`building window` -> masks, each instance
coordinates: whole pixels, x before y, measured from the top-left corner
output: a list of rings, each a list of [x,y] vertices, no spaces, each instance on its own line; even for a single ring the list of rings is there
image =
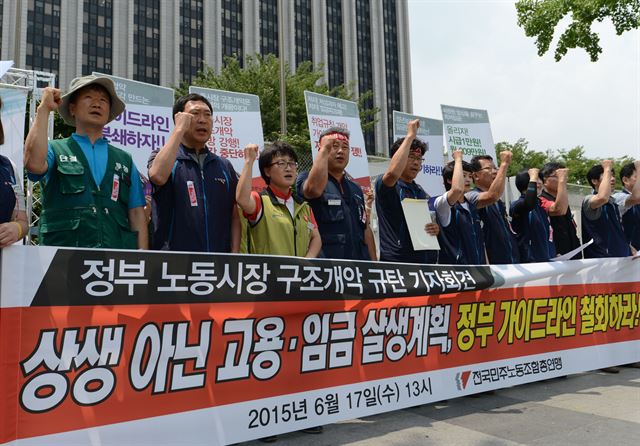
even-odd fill
[[[329,77],[328,81],[329,87],[334,87],[344,83],[343,39],[342,22],[342,0],[327,0],[326,5],[327,27],[328,61],[327,65]]]
[[[373,90],[373,84],[372,49],[370,18],[370,0],[356,0],[356,25],[357,47],[358,73],[358,87],[360,94]],[[376,154],[375,139],[375,131],[373,128],[364,133],[365,145],[368,154]],[[369,109],[374,108],[374,103],[373,98],[369,98],[363,105]]]
[[[180,33],[181,37],[180,50],[180,71],[183,81],[190,84],[195,77],[198,71],[203,68],[204,53],[203,52],[203,0],[181,0],[181,10]]]
[[[263,55],[272,54],[277,56],[279,55],[278,46],[278,25],[277,4],[277,0],[260,0],[259,4],[260,32],[260,53]]]
[[[159,38],[160,28],[160,0],[135,0],[134,9],[134,79],[137,80],[158,85],[160,82],[160,42]]]
[[[393,143],[393,110],[400,110],[400,89],[399,66],[397,35],[397,25],[396,0],[383,0],[384,40],[386,81],[388,125],[389,137],[389,144]]]
[[[3,15],[4,1],[2,0],[0,0],[0,48],[2,48],[2,27]]]
[[[242,0],[222,0],[222,48],[224,57],[230,56],[238,59],[243,66],[243,47],[242,18]]]
[[[26,67],[35,70],[59,74],[60,22],[60,7],[61,0],[29,0],[27,7],[27,25],[29,32],[27,32],[27,44]]]
[[[87,75],[95,71],[111,74],[112,54],[112,0],[84,0],[83,19],[82,75]]]
[[[295,0],[294,10],[295,14],[294,22],[295,22],[296,65],[297,65],[305,61],[312,61],[312,23],[311,0]]]

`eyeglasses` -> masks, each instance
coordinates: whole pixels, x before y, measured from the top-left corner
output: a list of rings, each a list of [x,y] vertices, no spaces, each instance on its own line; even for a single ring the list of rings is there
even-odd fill
[[[422,157],[418,157],[413,155],[409,155],[408,158],[413,161],[424,161],[424,158]]]
[[[492,171],[496,170],[495,171],[499,170],[495,167],[491,166],[487,166],[479,169],[480,170],[482,171],[483,170]]]
[[[272,166],[276,166],[281,169],[285,169],[285,167],[288,167],[293,169],[297,169],[298,167],[298,163],[294,161],[290,161],[288,162],[280,160],[269,165]]]

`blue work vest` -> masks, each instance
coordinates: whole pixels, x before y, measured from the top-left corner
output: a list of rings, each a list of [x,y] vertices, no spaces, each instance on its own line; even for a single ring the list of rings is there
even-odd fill
[[[517,239],[512,231],[506,215],[506,209],[504,201],[500,200],[493,204],[477,210],[482,223],[482,229],[487,256],[490,264],[513,264],[520,263],[520,258]]]
[[[583,210],[581,211],[582,231],[582,240],[584,244],[593,238],[594,242],[584,250],[584,258],[620,257],[629,256],[631,253],[629,245],[624,233],[618,207],[614,200],[610,198],[608,203],[602,206],[602,210],[599,218],[595,220],[591,220],[586,217]]]
[[[170,180],[165,185],[155,188],[153,196],[153,223],[154,227],[153,248],[176,251],[219,252],[231,252],[231,224],[232,212],[236,212],[235,201],[237,178],[230,162],[212,153],[207,153],[201,170],[199,163],[189,156],[182,144],[178,150]]]
[[[330,174],[322,195],[318,198],[307,200],[312,208],[322,240],[322,256],[326,258],[361,260],[371,260],[364,239],[364,230],[366,226],[366,216],[364,196],[361,187],[345,175],[340,183]],[[303,194],[303,186],[308,177],[308,172],[304,172],[297,178],[297,191],[301,197]]]
[[[1,155],[0,156],[0,223],[5,223],[11,221],[16,202],[15,192],[13,186],[16,182],[14,169],[9,159]]]
[[[640,203],[629,208],[622,217],[622,223],[625,236],[628,242],[636,248],[636,250],[640,250]],[[627,190],[623,188],[623,193],[630,194]]]
[[[465,209],[458,201],[451,209],[451,215],[449,225],[444,227],[440,221],[441,228],[438,238],[441,247],[439,263],[442,264],[477,265],[486,263],[483,236],[480,217],[476,208],[473,204],[467,201],[469,210]]]
[[[521,263],[540,262],[547,262],[556,256],[555,246],[553,242],[549,217],[536,199],[535,207],[525,215],[520,218],[513,219],[512,224],[515,231],[519,246],[520,258]],[[524,193],[520,198],[511,204],[510,212],[513,216],[513,209],[517,203],[524,200]]]
[[[399,180],[393,188],[388,188],[384,186],[381,175],[375,183],[376,199],[376,207],[379,227],[380,245],[380,260],[391,262],[434,264],[438,262],[438,250],[414,250],[402,207],[401,201],[406,198],[419,199],[425,199],[429,198],[423,188],[415,182],[409,183]]]

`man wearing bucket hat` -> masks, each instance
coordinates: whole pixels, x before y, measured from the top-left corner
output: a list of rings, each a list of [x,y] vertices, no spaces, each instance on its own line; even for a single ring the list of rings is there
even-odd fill
[[[125,104],[118,98],[112,81],[106,77],[84,76],[72,80],[68,92],[61,96],[60,90],[49,87],[44,89],[41,102],[38,107],[36,117],[25,142],[24,163],[31,179],[42,183],[43,208],[40,217],[40,245],[73,246],[120,249],[148,249],[147,226],[144,211],[145,202],[139,174],[129,153],[110,145],[102,135],[104,126],[125,110]],[[47,141],[48,114],[57,109],[66,123],[77,128],[70,138]]]

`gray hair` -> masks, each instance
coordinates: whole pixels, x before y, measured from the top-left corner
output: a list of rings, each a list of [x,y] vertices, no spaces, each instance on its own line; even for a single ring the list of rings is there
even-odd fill
[[[319,136],[319,140],[320,140],[325,136],[330,134],[337,133],[341,134],[347,137],[348,138],[350,137],[350,133],[348,129],[341,127],[333,126],[323,131]]]

